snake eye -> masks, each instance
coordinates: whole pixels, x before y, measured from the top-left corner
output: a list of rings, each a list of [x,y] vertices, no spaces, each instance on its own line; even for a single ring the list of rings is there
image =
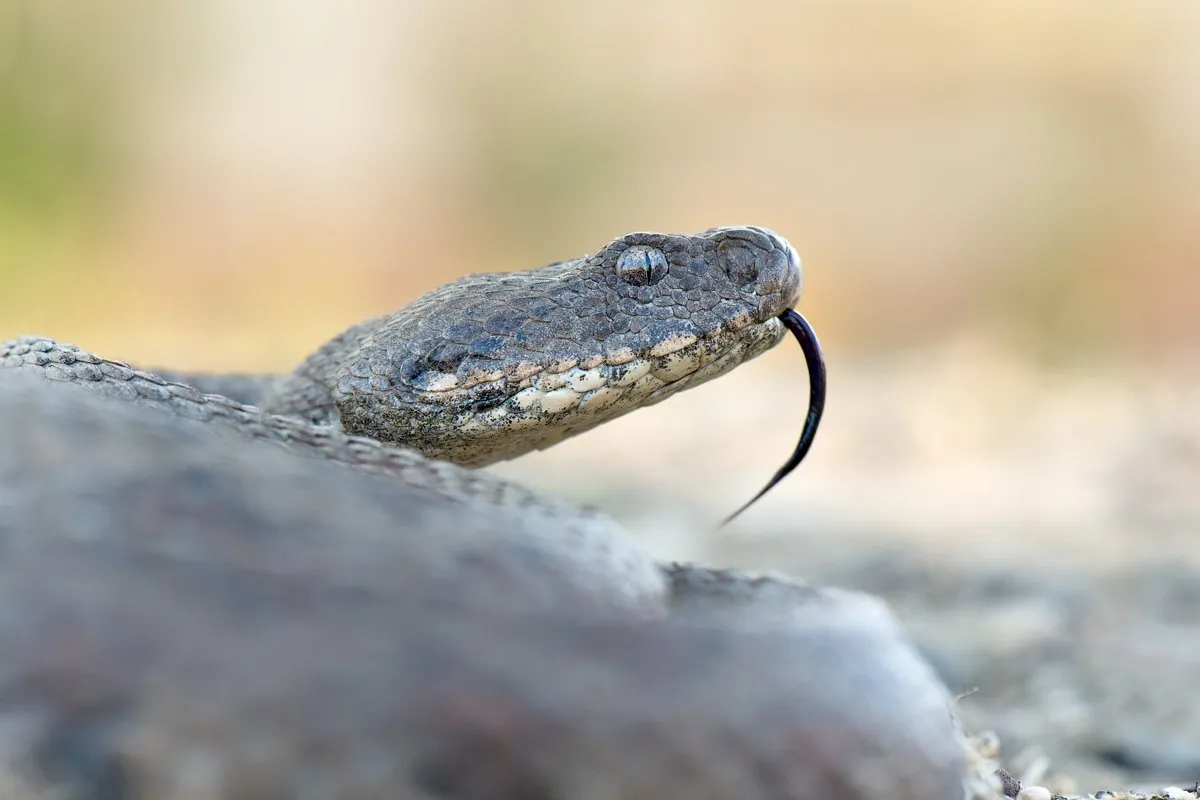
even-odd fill
[[[668,273],[668,262],[662,251],[656,248],[639,245],[634,245],[622,252],[618,258],[616,266],[617,272],[621,279],[627,283],[637,286],[653,285],[660,281]]]

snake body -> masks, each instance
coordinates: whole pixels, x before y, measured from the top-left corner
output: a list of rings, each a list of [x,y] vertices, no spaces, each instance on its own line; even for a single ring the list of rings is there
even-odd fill
[[[0,762],[31,793],[54,791],[81,798],[306,797],[489,798],[959,798],[964,790],[963,744],[943,688],[878,602],[861,595],[692,565],[654,563],[608,519],[473,468],[540,448],[728,371],[776,344],[784,333],[778,317],[800,294],[800,263],[789,243],[763,228],[721,228],[694,235],[628,234],[588,256],[524,273],[476,276],[436,290],[395,314],[356,325],[323,346],[290,375],[264,378],[155,374],[38,336],[0,345],[0,654]]]

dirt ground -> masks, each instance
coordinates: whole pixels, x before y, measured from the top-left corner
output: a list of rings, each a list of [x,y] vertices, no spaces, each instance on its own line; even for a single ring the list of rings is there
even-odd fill
[[[1001,762],[1029,780],[1065,793],[1141,787],[1188,786],[1200,778],[1200,470],[1200,371],[1178,367],[1037,369],[973,339],[879,363],[831,361],[828,412],[811,457],[771,495],[725,529],[716,524],[756,490],[785,458],[799,431],[807,396],[799,354],[777,351],[730,376],[554,449],[499,468],[504,473],[607,509],[631,526],[656,555],[776,571],[877,593],[889,600],[913,637],[961,700],[962,717],[972,731],[992,730],[1002,742]]]

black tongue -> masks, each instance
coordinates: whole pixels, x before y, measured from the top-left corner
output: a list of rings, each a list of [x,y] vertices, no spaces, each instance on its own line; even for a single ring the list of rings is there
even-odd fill
[[[826,393],[826,368],[819,342],[811,326],[803,316],[791,309],[787,309],[780,316],[781,321],[793,334],[800,345],[806,362],[810,387],[809,409],[800,438],[791,456],[764,487],[749,501],[723,521],[722,525],[727,524],[756,502],[796,468],[811,448],[823,413]]]

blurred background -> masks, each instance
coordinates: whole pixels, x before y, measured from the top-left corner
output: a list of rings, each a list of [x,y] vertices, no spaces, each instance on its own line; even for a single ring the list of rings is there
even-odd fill
[[[1160,620],[1197,599],[1200,457],[1196,347],[1200,308],[1200,5],[1191,0],[943,2],[939,0],[767,0],[698,4],[686,0],[365,2],[233,0],[0,0],[0,336],[36,331],[136,364],[217,370],[287,370],[325,339],[360,318],[396,309],[426,290],[468,272],[522,269],[586,253],[627,230],[688,231],[744,222],[772,227],[792,240],[806,263],[804,311],[822,337],[830,364],[829,412],[811,457],[794,476],[729,529],[713,529],[781,464],[800,429],[807,392],[799,350],[788,343],[727,378],[501,471],[613,511],[665,557],[698,558],[832,579],[887,594],[954,687],[981,687],[977,720],[1016,740],[1039,732],[1060,755],[1087,754],[1079,769],[1200,769],[1200,729],[1172,722],[1173,749],[1163,746],[1160,716],[1127,742],[1149,701],[1089,687],[1111,674],[1079,675],[1109,639],[1079,639],[1070,676],[986,706],[995,674],[1029,674],[1067,630],[1126,631],[1104,616],[1118,607]],[[1181,690],[1200,681],[1200,665],[1171,651],[1146,672],[1177,707]],[[1170,628],[1168,639],[1200,651],[1196,630]],[[1038,691],[1058,705],[1027,707]]]
[[[363,314],[389,310],[417,293],[465,272],[523,268],[581,253],[628,229],[691,230],[752,220],[792,237],[808,267],[806,306],[836,349],[878,353],[983,330],[1004,337],[1032,357],[1122,356],[1155,359],[1192,347],[1200,298],[1200,193],[1200,9],[1192,2],[979,2],[848,0],[695,4],[683,0],[378,2],[197,0],[165,4],[141,0],[5,0],[0,9],[0,306],[6,331],[33,327],[137,358],[214,367],[275,367],[302,357],[314,341]]]

